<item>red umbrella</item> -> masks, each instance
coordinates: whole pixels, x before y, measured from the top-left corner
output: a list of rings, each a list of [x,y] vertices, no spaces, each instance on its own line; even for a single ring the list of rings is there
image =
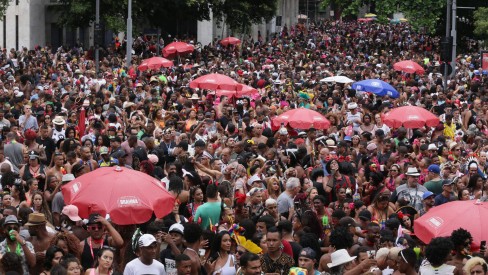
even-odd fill
[[[62,188],[62,192],[66,204],[72,204],[78,206],[80,218],[88,218],[89,214],[94,212],[104,215],[109,214],[112,221],[117,224],[121,225],[138,224],[146,222],[150,219],[153,213],[159,218],[164,217],[172,211],[175,199],[169,194],[158,180],[144,173],[130,169],[118,167],[108,167],[97,169],[81,176],[72,181]]]
[[[384,123],[390,127],[397,128],[403,126],[406,128],[421,128],[425,126],[432,127],[439,125],[439,118],[435,115],[427,110],[423,108],[414,106],[404,106],[402,107],[395,108],[385,114],[383,119]]]
[[[281,124],[288,124],[292,127],[298,129],[307,129],[311,128],[322,129],[326,129],[330,127],[330,122],[321,114],[315,111],[309,109],[303,108],[299,108],[290,110],[272,119],[274,125],[277,126]]]
[[[371,18],[360,18],[356,21],[361,22],[365,22],[363,23],[371,22],[375,19]]]
[[[190,88],[196,89],[196,88],[216,91],[217,90],[238,91],[242,90],[243,85],[239,83],[233,79],[227,76],[220,74],[206,74],[208,75],[201,76],[190,82]]]
[[[257,90],[257,89],[247,85],[242,85],[242,90],[238,91],[218,90],[216,90],[216,95],[220,97],[220,96],[224,95],[230,97],[236,97],[249,96],[259,92]]]
[[[241,42],[238,38],[232,37],[229,37],[222,39],[220,42],[223,46],[234,45],[240,44]]]
[[[194,50],[194,46],[190,44],[183,42],[172,42],[163,48],[162,52],[164,57],[168,57],[166,58],[172,57],[176,55],[182,55],[192,53]]]
[[[420,74],[424,74],[425,72],[424,68],[415,62],[411,60],[404,60],[406,61],[401,61],[394,64],[393,66],[396,71],[400,71],[413,74],[413,73]]]
[[[470,232],[473,238],[475,246],[478,246],[482,240],[488,240],[488,220],[485,218],[488,217],[488,203],[479,203],[472,200],[466,201],[454,201],[440,205],[429,210],[426,214],[415,220],[414,227],[414,231],[416,236],[425,243],[429,243],[432,238],[450,236],[453,231],[457,229],[462,228]]]
[[[161,68],[162,67],[167,67],[165,68],[171,67],[173,66],[173,62],[167,59],[160,57],[151,57],[153,58],[146,59],[142,61],[138,68],[141,71],[152,70],[156,70]]]

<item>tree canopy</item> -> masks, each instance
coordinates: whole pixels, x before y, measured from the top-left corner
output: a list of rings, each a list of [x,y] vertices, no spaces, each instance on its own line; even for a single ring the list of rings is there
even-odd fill
[[[475,18],[474,24],[475,26],[474,33],[479,36],[485,40],[488,40],[488,8],[483,7],[479,7],[474,13],[474,20]]]
[[[132,0],[132,16],[134,25],[140,24],[141,25],[155,27],[161,26],[169,20],[180,20],[184,19],[203,20],[208,20],[210,15],[211,9],[216,17],[224,18],[225,23],[229,25],[231,29],[238,31],[248,30],[251,24],[269,20],[274,16],[277,5],[277,0],[162,0],[154,1]],[[95,0],[61,0],[62,4],[57,6],[60,16],[60,24],[67,25],[73,27],[85,27],[95,20]],[[120,31],[125,29],[125,21],[127,17],[128,0],[100,0],[101,20],[105,23],[107,28],[116,31]]]

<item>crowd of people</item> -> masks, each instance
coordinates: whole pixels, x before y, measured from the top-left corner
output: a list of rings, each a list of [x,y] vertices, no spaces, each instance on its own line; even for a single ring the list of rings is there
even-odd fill
[[[123,47],[108,47],[103,55],[98,73],[90,54],[79,48],[3,49],[0,58],[0,183],[2,188],[0,250],[2,274],[157,274],[180,275],[215,274],[225,275],[294,274],[488,274],[486,243],[474,243],[471,233],[460,225],[449,237],[437,237],[426,243],[415,236],[414,222],[435,207],[457,200],[487,201],[488,71],[481,70],[481,60],[477,43],[467,39],[465,52],[457,57],[457,70],[444,87],[440,63],[440,39],[411,29],[407,22],[394,25],[325,20],[309,24],[286,27],[266,40],[244,39],[239,46],[205,45],[197,44],[194,53],[176,57],[174,67],[143,71],[137,69],[143,58],[158,54],[144,37],[139,38],[130,68],[125,67]],[[154,217],[144,224],[118,225],[96,212],[81,219],[78,207],[65,202],[62,191],[64,184],[96,169],[113,166],[138,170],[159,180],[176,201],[167,217]],[[413,129],[391,128],[382,122],[384,114],[394,108],[407,105],[421,106],[440,117],[438,126]],[[215,95],[215,91],[190,89],[189,82],[207,73],[221,73],[258,90],[256,94],[240,98]],[[303,107],[318,111],[330,120],[329,129],[298,129],[273,123],[273,118],[290,109]],[[396,99],[357,92],[348,84],[320,82],[324,77],[343,75],[356,81],[377,78],[390,83],[401,95]],[[401,73],[393,69],[393,64],[402,60],[413,60],[426,68],[423,75]]]

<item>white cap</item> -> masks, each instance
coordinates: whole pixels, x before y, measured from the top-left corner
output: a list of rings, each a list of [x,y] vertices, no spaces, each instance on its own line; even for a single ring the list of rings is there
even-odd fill
[[[153,235],[151,234],[144,234],[139,238],[138,243],[139,247],[146,247],[150,246],[157,241]]]
[[[184,231],[184,229],[183,225],[179,224],[180,223],[176,223],[172,225],[171,226],[168,231],[168,233],[175,232],[179,233],[183,235]]]
[[[286,128],[282,127],[279,131],[279,134],[282,135],[288,135],[288,132]]]
[[[428,148],[429,152],[431,150],[438,150],[437,146],[434,144],[429,144]]]

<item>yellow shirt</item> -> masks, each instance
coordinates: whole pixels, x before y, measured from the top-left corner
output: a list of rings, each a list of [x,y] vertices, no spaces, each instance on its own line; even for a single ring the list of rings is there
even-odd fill
[[[455,135],[456,127],[454,123],[451,123],[451,125],[449,125],[446,123],[444,123],[444,128],[445,126],[443,133],[446,137],[453,140]]]

